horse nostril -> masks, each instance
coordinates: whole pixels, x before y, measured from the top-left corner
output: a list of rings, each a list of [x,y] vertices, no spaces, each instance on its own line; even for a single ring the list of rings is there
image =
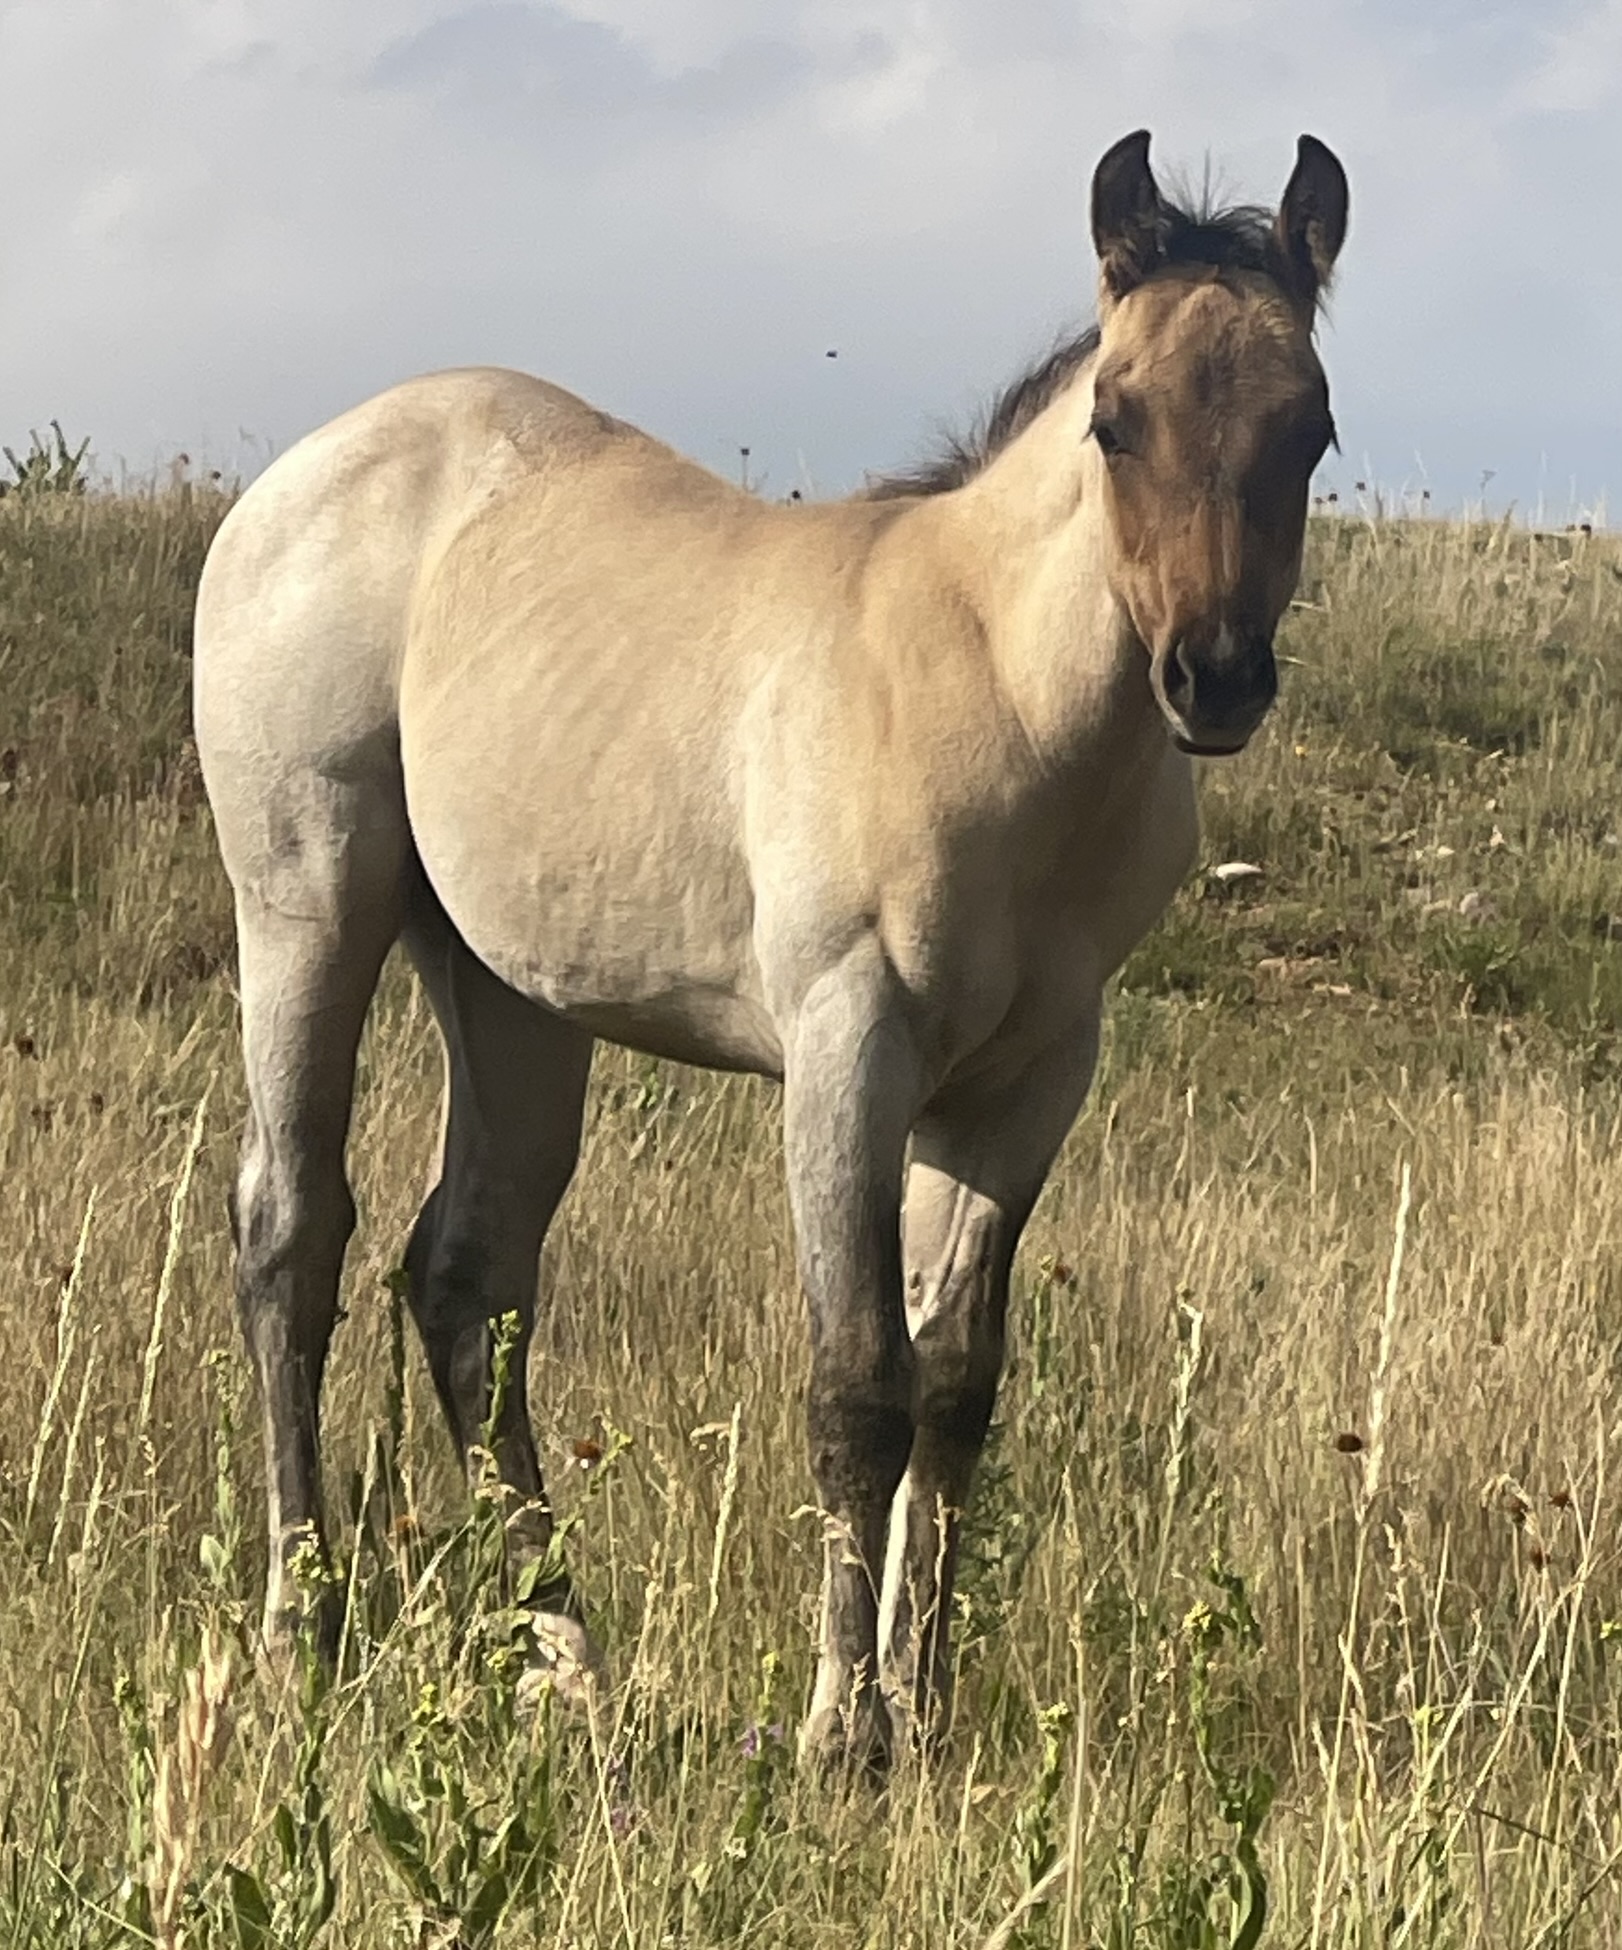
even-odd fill
[[[1278,679],[1269,637],[1223,629],[1209,643],[1185,635],[1172,639],[1158,665],[1156,688],[1176,730],[1202,747],[1238,748],[1265,714],[1275,695]]]
[[[1175,709],[1184,711],[1192,700],[1195,684],[1194,674],[1189,661],[1186,647],[1180,639],[1172,648],[1165,660],[1162,681],[1166,701]]]

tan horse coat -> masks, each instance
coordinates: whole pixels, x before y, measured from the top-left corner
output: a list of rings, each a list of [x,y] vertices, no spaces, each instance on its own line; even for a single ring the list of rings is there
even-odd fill
[[[358,1036],[384,954],[403,935],[446,1033],[449,1089],[443,1167],[408,1250],[412,1302],[456,1439],[470,1447],[487,1414],[489,1318],[533,1314],[536,1254],[573,1167],[592,1038],[784,1079],[786,1163],[812,1331],[811,1460],[830,1525],[821,1660],[806,1740],[828,1754],[883,1755],[893,1711],[941,1724],[950,1680],[946,1627],[957,1525],[1001,1370],[1008,1274],[1019,1232],[1091,1078],[1105,980],[1163,909],[1195,854],[1190,752],[1242,746],[1274,696],[1273,631],[1297,576],[1309,475],[1333,429],[1312,341],[1313,304],[1344,233],[1345,179],[1322,146],[1305,140],[1275,228],[1191,219],[1159,196],[1142,135],[1115,146],[1094,178],[1094,231],[1103,269],[1101,340],[1009,437],[943,490],[793,507],[764,504],[549,384],[504,371],[454,371],[401,385],[303,441],[245,494],[213,546],[198,600],[195,716],[205,773],[237,906],[250,1115],[236,1205],[239,1299],[265,1394],[272,1556],[266,1628],[285,1633],[297,1609],[286,1562],[319,1523],[317,1401],[352,1208],[342,1165]],[[498,1462],[515,1495],[515,1547],[543,1550],[550,1523],[521,1386],[505,1405]],[[564,1581],[537,1596],[538,1656],[557,1670],[596,1661]]]

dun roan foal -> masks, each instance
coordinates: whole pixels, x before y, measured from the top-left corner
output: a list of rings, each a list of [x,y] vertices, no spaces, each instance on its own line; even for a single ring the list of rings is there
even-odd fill
[[[828,1527],[819,1666],[803,1744],[829,1760],[884,1758],[895,1726],[944,1724],[956,1530],[999,1386],[1010,1266],[1021,1230],[1090,1082],[1106,979],[1161,913],[1196,853],[1191,755],[1240,751],[1275,698],[1274,631],[1297,582],[1311,472],[1334,435],[1313,320],[1345,231],[1346,179],[1329,150],[1305,136],[1279,211],[1186,212],[1161,194],[1140,131],[1104,155],[1091,188],[1100,324],[1013,386],[974,439],[920,473],[823,506],[767,504],[550,384],[502,370],[456,370],[402,384],[302,441],[244,494],[213,543],[197,599],[195,716],[203,769],[235,898],[249,1113],[234,1208],[239,1306],[263,1391],[269,1500],[268,1637],[285,1639],[299,1612],[290,1559],[319,1530],[318,1397],[354,1209],[344,1166],[358,1038],[386,954],[402,938],[443,1029],[449,1084],[441,1169],[407,1249],[411,1305],[456,1442],[477,1445],[489,1404],[490,1320],[534,1313],[539,1248],[575,1166],[593,1040],[782,1079],[789,1190],[810,1320],[809,1456]],[[515,1555],[534,1557],[552,1531],[528,1415],[521,1347],[495,1439]],[[563,1681],[596,1663],[569,1588],[556,1582],[534,1599],[537,1659]]]

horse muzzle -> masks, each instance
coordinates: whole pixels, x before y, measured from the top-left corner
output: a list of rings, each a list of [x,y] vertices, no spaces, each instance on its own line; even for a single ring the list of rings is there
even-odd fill
[[[1152,661],[1151,686],[1179,750],[1204,757],[1229,756],[1243,750],[1278,695],[1278,675],[1271,635],[1221,630],[1204,644],[1188,636],[1174,637]]]

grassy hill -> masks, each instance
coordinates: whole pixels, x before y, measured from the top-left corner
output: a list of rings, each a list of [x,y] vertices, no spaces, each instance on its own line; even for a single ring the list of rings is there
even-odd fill
[[[178,486],[143,498],[41,493],[0,499],[0,1903],[0,1944],[38,1948],[142,1943],[188,1914],[195,1944],[1099,1946],[1245,1945],[1265,1888],[1265,1944],[1611,1946],[1622,1940],[1622,1170],[1622,552],[1613,540],[1435,523],[1320,520],[1287,632],[1284,703],[1251,754],[1204,776],[1205,864],[1118,983],[1099,1083],[1040,1209],[1022,1264],[1013,1364],[979,1501],[962,1604],[959,1730],[941,1769],[847,1796],[798,1775],[789,1754],[810,1671],[818,1536],[800,1427],[805,1351],[768,1090],[605,1053],[581,1173],[550,1253],[534,1386],[544,1459],[619,1686],[596,1724],[514,1729],[488,1516],[471,1520],[391,1283],[437,1130],[438,1055],[424,1004],[391,967],[366,1045],[353,1167],[361,1214],[328,1396],[329,1500],[353,1581],[350,1667],[331,1694],[261,1680],[245,1647],[262,1564],[257,1413],[232,1314],[224,1204],[241,1109],[227,900],[187,733],[188,607],[221,496]]]

